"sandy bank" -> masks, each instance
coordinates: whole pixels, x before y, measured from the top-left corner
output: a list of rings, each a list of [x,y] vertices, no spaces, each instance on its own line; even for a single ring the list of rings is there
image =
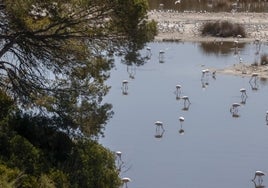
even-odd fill
[[[200,31],[201,28],[204,23],[212,21],[225,20],[243,25],[247,33],[247,37],[238,39],[241,42],[253,42],[257,39],[261,42],[268,42],[268,13],[231,13],[227,12],[213,13],[204,12],[204,13],[191,12],[187,12],[179,13],[181,12],[163,11],[150,11],[149,14],[149,19],[152,19],[158,22],[158,34],[155,38],[155,41],[171,41],[194,42],[229,41],[233,41],[237,38],[229,37],[231,38],[205,37],[201,36]],[[216,70],[216,72],[224,74],[229,74],[241,76],[252,76],[253,73],[258,73],[258,76],[264,78],[268,78],[268,66],[248,66],[241,64],[237,64],[235,65],[224,69]]]
[[[233,41],[233,38],[226,38],[204,37],[200,36],[200,29],[204,23],[211,21],[223,20],[227,20],[234,23],[238,23],[244,26],[247,33],[247,38],[239,39],[242,41],[249,42],[253,41],[257,38],[267,42],[268,36],[268,13],[231,13],[227,12],[213,13],[182,12],[160,11],[150,11],[148,15],[150,20],[152,19],[158,22],[158,29],[159,33],[155,38],[156,41],[203,41],[212,41],[216,40],[229,41]]]

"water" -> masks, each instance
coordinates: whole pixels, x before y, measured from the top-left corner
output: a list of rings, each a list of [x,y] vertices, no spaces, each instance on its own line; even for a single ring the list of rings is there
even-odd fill
[[[252,181],[255,170],[262,170],[268,173],[268,128],[265,117],[268,109],[268,87],[265,79],[257,81],[258,91],[252,90],[249,81],[249,77],[216,74],[215,79],[210,75],[202,79],[202,70],[210,67],[223,68],[238,63],[237,56],[231,50],[227,51],[223,50],[205,51],[200,43],[149,43],[152,53],[151,59],[141,67],[128,67],[118,61],[107,84],[112,86],[110,93],[106,98],[106,102],[112,103],[115,114],[106,127],[105,136],[100,141],[104,146],[114,151],[121,150],[124,163],[120,176],[129,177],[133,180],[128,184],[128,188],[176,188],[180,187],[187,188],[199,188],[256,187]],[[240,55],[244,61],[249,63],[255,60],[255,46],[251,44],[243,44],[240,50]],[[243,87],[247,90],[246,104],[240,106],[238,112],[240,116],[235,119],[230,112],[231,105],[235,102],[241,103],[242,98],[239,90]],[[179,83],[182,87],[182,95],[188,95],[191,103],[188,110],[184,109],[185,105],[182,99],[176,100],[175,87]],[[129,95],[122,95],[122,82],[125,78],[129,81],[127,91]],[[164,50],[164,63],[159,63],[159,50]],[[155,121],[162,121],[165,131],[156,128]],[[267,51],[267,46],[263,45],[260,54]],[[180,126],[179,117],[184,116],[185,120]],[[267,175],[262,185],[268,186]],[[163,134],[161,138],[156,138],[155,134]],[[180,128],[184,130],[184,134],[179,133]],[[129,79],[129,74],[136,78]],[[146,54],[146,48],[141,53]]]

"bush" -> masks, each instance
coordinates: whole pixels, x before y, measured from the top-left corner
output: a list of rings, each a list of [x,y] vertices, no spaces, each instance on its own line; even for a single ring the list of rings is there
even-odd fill
[[[218,37],[236,37],[240,35],[242,38],[246,37],[246,33],[244,27],[239,24],[232,23],[227,21],[217,21],[215,22],[209,22],[204,24],[201,30],[202,35],[204,36],[208,35]]]
[[[268,65],[268,55],[267,54],[263,54],[261,57],[260,64],[263,65]]]

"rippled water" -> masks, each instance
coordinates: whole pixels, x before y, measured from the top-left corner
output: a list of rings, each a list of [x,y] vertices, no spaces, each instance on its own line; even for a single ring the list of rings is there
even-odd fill
[[[128,67],[118,61],[107,84],[112,86],[110,93],[106,98],[106,102],[112,103],[115,114],[106,127],[105,137],[99,141],[106,147],[114,151],[120,150],[122,154],[121,173],[122,177],[128,176],[133,180],[128,184],[128,188],[211,188],[256,187],[252,181],[255,170],[262,170],[268,173],[268,128],[266,120],[266,112],[268,108],[268,82],[264,79],[258,79],[254,84],[259,90],[252,90],[249,77],[216,74],[214,79],[210,73],[202,78],[202,70],[212,67],[220,68],[239,63],[238,56],[234,54],[234,48],[229,44],[230,48],[218,46],[207,47],[207,45],[196,43],[149,43],[152,55],[145,65],[137,67]],[[256,46],[253,44],[243,44],[240,49],[240,56],[244,62],[252,63],[256,58]],[[181,84],[181,96],[186,95],[190,98],[191,105],[184,105],[183,99],[176,99],[176,84]],[[238,113],[239,117],[233,117],[230,111],[232,103],[239,103]],[[122,82],[126,78],[128,82],[127,95],[122,94]],[[246,88],[248,97],[245,99],[241,97],[240,88]],[[159,50],[164,50],[163,62],[159,63]],[[164,131],[155,125],[156,120],[163,122]],[[267,49],[267,45],[262,45],[260,54],[265,53]],[[265,176],[262,185],[268,186],[268,176]],[[184,116],[185,121],[180,124],[179,117]],[[146,55],[146,48],[141,52]]]

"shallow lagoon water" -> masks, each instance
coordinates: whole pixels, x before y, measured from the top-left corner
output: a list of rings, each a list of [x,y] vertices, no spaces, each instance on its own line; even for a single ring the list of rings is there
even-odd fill
[[[253,91],[249,83],[250,77],[216,74],[215,79],[210,75],[202,78],[202,70],[210,67],[221,68],[239,63],[237,55],[231,52],[227,53],[204,53],[199,43],[149,43],[152,55],[145,65],[137,67],[128,67],[118,61],[115,67],[111,72],[111,78],[106,83],[112,87],[105,101],[113,104],[114,117],[107,124],[104,138],[100,139],[101,144],[113,151],[121,150],[124,163],[120,175],[129,177],[133,180],[128,184],[128,188],[176,188],[180,187],[187,188],[197,188],[256,187],[251,180],[256,170],[261,170],[268,173],[268,127],[266,123],[266,112],[268,108],[268,81],[262,80],[257,80],[256,85],[259,89]],[[253,62],[255,58],[255,44],[246,44],[240,50],[240,56],[246,62]],[[240,88],[246,88],[248,96],[243,104],[238,108],[239,117],[233,117],[229,110],[233,102],[242,102]],[[188,95],[191,103],[188,110],[184,109],[185,105],[182,99],[177,100],[175,92],[177,83],[181,85],[182,95]],[[122,82],[125,78],[129,81],[128,86],[128,95],[122,95]],[[164,63],[159,63],[159,50],[164,50]],[[155,121],[162,121],[165,131],[156,128]],[[268,186],[268,176],[265,176],[262,185]],[[267,46],[262,45],[260,54],[267,51]],[[179,116],[184,116],[185,121],[180,125]],[[163,134],[161,138],[155,138],[156,133]],[[180,128],[184,130],[184,134],[179,133]],[[129,73],[136,78],[131,80]],[[146,48],[141,53],[146,55]]]

